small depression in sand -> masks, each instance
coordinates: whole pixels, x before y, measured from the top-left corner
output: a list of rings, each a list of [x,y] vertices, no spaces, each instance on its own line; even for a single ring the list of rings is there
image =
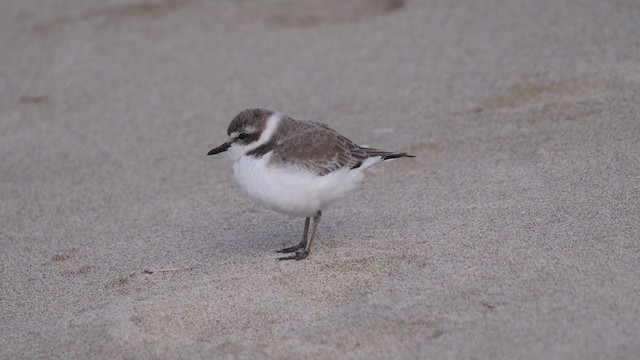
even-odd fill
[[[241,0],[239,3],[245,13],[257,19],[262,20],[271,25],[312,25],[326,23],[340,23],[354,21],[388,13],[401,8],[406,0],[308,0],[304,1],[288,0]]]

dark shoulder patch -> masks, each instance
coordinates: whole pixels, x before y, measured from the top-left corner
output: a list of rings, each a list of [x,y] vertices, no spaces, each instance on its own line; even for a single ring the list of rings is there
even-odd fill
[[[259,158],[263,156],[274,149],[277,145],[278,144],[274,141],[270,141],[266,143],[247,153],[247,155],[257,157]]]

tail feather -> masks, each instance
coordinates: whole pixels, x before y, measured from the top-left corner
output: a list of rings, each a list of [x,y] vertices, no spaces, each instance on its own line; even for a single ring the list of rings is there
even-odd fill
[[[404,157],[414,157],[416,156],[408,154],[405,152],[398,153],[376,149],[370,148],[360,148],[363,150],[371,157],[376,156],[381,156],[383,160],[387,160]]]
[[[397,158],[408,157],[415,157],[414,155],[410,155],[404,152],[398,153],[376,149],[364,147],[360,147],[361,150],[365,151],[367,157],[359,161],[351,166],[351,170],[352,169],[360,168],[365,163],[365,169],[379,162]],[[380,161],[368,162],[371,158],[380,157],[383,159]]]
[[[414,157],[416,156],[412,155],[402,152],[404,153],[392,153],[388,155],[384,156],[383,155],[383,160],[387,160],[392,159],[406,157]]]

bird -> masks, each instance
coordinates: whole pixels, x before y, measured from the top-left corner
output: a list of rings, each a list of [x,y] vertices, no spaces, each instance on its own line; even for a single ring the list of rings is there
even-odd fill
[[[312,244],[316,238],[322,212],[333,202],[344,197],[359,186],[364,177],[364,171],[371,166],[393,159],[415,156],[402,152],[395,152],[360,146],[323,123],[314,121],[297,120],[277,111],[260,108],[242,110],[233,118],[227,129],[228,140],[209,151],[207,155],[214,155],[227,152],[232,160],[234,177],[242,189],[256,202],[279,213],[295,217],[305,218],[302,240],[298,244],[275,251],[287,255],[277,258],[281,260],[303,260],[309,256]],[[309,237],[309,227],[312,219],[313,224]]]

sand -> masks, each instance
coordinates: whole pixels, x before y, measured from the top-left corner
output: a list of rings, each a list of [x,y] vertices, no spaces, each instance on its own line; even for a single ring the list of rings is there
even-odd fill
[[[636,358],[640,357],[640,7],[636,1],[518,1],[318,0],[222,1],[186,0],[45,1],[3,1],[0,17],[0,247],[0,358],[13,358],[504,358]],[[271,107],[297,118],[324,122],[361,144],[412,153],[418,157],[372,167],[361,189],[324,212],[317,243],[307,261],[277,262],[275,250],[298,242],[304,222],[258,207],[235,185],[227,156],[207,157],[207,151],[224,141],[227,124],[237,112],[250,107]]]

